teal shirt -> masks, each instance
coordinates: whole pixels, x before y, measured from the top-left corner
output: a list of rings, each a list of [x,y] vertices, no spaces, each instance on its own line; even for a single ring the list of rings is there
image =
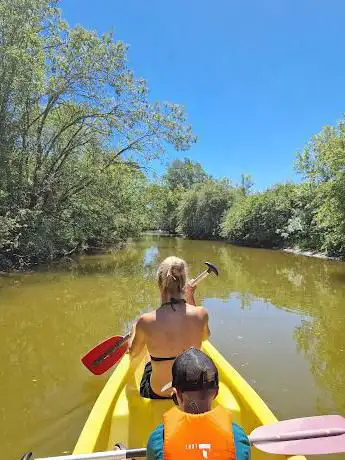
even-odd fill
[[[148,441],[147,448],[147,460],[164,460],[163,453],[164,431],[164,426],[165,425],[161,424],[152,432]],[[232,423],[232,427],[235,447],[236,456],[236,460],[250,460],[251,457],[250,452],[250,444],[248,438],[243,430],[240,426],[235,423]]]

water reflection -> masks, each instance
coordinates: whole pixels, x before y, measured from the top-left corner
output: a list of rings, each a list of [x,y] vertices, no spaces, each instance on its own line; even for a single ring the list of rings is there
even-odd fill
[[[212,341],[260,393],[280,417],[311,415],[318,413],[345,412],[345,337],[345,264],[271,251],[233,247],[220,242],[193,241],[159,236],[149,236],[118,251],[81,257],[69,263],[55,264],[36,273],[16,274],[0,278],[0,358],[2,365],[0,375],[3,390],[1,394],[0,429],[3,434],[2,455],[9,460],[18,458],[23,451],[34,447],[37,456],[58,454],[71,449],[89,410],[107,377],[93,378],[79,364],[79,357],[98,341],[115,333],[124,333],[139,314],[158,305],[159,295],[155,280],[155,273],[159,262],[167,256],[176,255],[187,259],[192,278],[204,268],[204,261],[208,260],[218,266],[220,275],[199,284],[197,296],[209,309],[212,327]]]

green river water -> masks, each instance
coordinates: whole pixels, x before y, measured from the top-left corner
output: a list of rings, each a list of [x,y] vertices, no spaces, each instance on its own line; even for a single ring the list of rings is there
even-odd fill
[[[159,262],[169,255],[177,255],[189,262],[191,277],[202,271],[205,259],[219,266],[220,277],[210,277],[198,286],[196,297],[200,303],[208,308],[210,317],[211,341],[248,381],[280,419],[334,413],[345,414],[345,263],[306,257],[274,251],[235,247],[222,242],[192,241],[169,237],[147,235],[142,240],[128,244],[125,248],[108,254],[83,256],[73,262],[45,267],[34,273],[16,274],[0,277],[0,380],[1,384],[0,403],[1,460],[18,460],[26,450],[33,450],[36,456],[58,455],[71,451],[88,414],[108,376],[94,377],[80,365],[80,357],[91,347],[108,336],[126,332],[131,322],[142,312],[157,307],[159,300],[154,273]],[[343,454],[327,457],[331,460],[345,458]]]

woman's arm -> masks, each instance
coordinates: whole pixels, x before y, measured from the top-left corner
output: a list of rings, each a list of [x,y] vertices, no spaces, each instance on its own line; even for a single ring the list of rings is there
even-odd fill
[[[204,325],[203,340],[207,340],[210,336],[209,322],[209,318],[208,313],[206,309],[204,309]]]
[[[194,294],[196,287],[189,284],[189,281],[185,286],[185,291],[186,303],[190,304],[191,305],[196,306],[195,297],[194,299]]]
[[[145,321],[143,317],[142,317],[137,321],[136,325],[133,326],[132,337],[129,342],[129,352],[131,359],[135,359],[136,357],[140,356],[146,344],[145,327],[144,329],[145,323]]]

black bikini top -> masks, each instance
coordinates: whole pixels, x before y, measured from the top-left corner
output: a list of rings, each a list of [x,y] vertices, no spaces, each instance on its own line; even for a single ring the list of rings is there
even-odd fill
[[[174,305],[182,302],[182,303],[186,304],[186,301],[183,299],[177,299],[171,298],[171,300],[167,302],[162,303],[161,306],[161,307],[166,305],[170,305],[174,312],[175,311],[177,310],[174,307]]]
[[[176,359],[175,355],[174,357],[155,357],[150,355],[151,361],[159,362],[163,361],[167,361],[174,360]]]

